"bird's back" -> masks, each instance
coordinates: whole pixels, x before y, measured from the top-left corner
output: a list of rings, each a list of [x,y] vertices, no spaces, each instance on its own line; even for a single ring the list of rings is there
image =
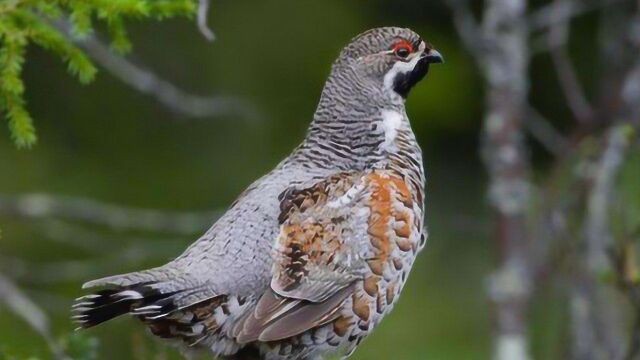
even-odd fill
[[[264,290],[268,285],[271,275],[272,258],[271,258],[273,243],[279,232],[278,218],[280,211],[280,203],[279,196],[290,187],[312,183],[324,177],[330,171],[326,169],[305,169],[285,161],[277,168],[251,185],[234,203],[226,213],[199,239],[167,267],[182,272],[183,276],[198,284],[210,287],[213,292],[220,293],[232,291],[240,296],[248,296]]]

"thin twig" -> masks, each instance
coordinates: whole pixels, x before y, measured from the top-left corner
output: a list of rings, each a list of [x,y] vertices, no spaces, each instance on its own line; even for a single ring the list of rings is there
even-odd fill
[[[486,41],[483,37],[482,32],[471,10],[470,5],[468,0],[445,0],[446,4],[451,8],[453,16],[454,24],[460,37],[468,51],[478,59],[482,58],[483,49],[486,45]]]
[[[536,10],[529,15],[527,23],[528,32],[535,32],[545,30],[557,23],[565,23],[585,13],[629,0],[569,0],[556,2],[544,6]]]
[[[569,147],[569,142],[560,132],[553,127],[549,121],[534,108],[530,106],[528,113],[528,115],[524,124],[528,132],[550,153],[554,155],[559,156],[566,152]]]
[[[139,92],[152,96],[169,109],[193,118],[219,117],[236,115],[248,120],[255,120],[259,118],[254,106],[244,99],[228,96],[203,96],[188,94],[171,83],[151,71],[124,58],[115,54],[95,36],[89,36],[78,38],[73,36],[70,25],[65,22],[59,21],[52,24],[66,36],[75,42],[88,53],[90,57],[121,81]]]
[[[567,49],[567,41],[569,34],[569,24],[570,18],[555,19],[552,23],[548,36],[549,47],[552,60],[560,81],[561,88],[568,103],[568,105],[576,120],[583,125],[589,125],[595,120],[594,112],[592,107],[586,98],[584,91],[579,81],[572,64]],[[569,3],[571,1],[565,0],[555,0],[555,4]],[[558,12],[550,16],[558,16]]]
[[[154,210],[130,208],[83,198],[59,196],[43,194],[25,194],[23,195],[0,195],[0,214],[35,219],[44,219],[55,218],[83,222],[91,224],[105,226],[119,230],[136,230],[154,232],[163,232],[177,234],[192,235],[208,228],[221,213],[220,211],[198,212],[166,212]]]
[[[605,269],[609,269],[609,262],[606,250],[613,246],[613,239],[609,227],[609,211],[613,197],[613,193],[618,172],[624,162],[625,155],[630,145],[630,139],[626,125],[617,125],[608,131],[606,138],[606,147],[594,170],[592,191],[587,204],[587,216],[585,231],[588,247],[587,260],[591,270],[595,273],[600,273]]]
[[[56,359],[65,360],[71,360],[65,353],[63,349],[58,345],[51,331],[49,319],[45,312],[8,279],[4,275],[0,274],[0,303],[4,303],[12,313],[23,319],[27,324],[45,340],[51,351],[54,355]]]
[[[631,70],[627,73],[625,82],[622,87],[622,99],[625,105],[629,121],[636,124],[636,126],[640,125],[640,61],[637,61]],[[640,42],[637,47],[640,48]]]
[[[199,0],[197,15],[197,22],[199,30],[205,38],[209,41],[215,41],[215,35],[208,25],[208,16],[210,5],[210,0]]]
[[[227,116],[232,115],[239,115],[246,119],[256,119],[257,115],[252,106],[244,100],[234,97],[220,96],[206,97],[188,94],[149,70],[133,63],[120,56],[116,56],[109,48],[92,36],[78,42],[79,46],[85,49],[92,58],[113,75],[126,84],[140,92],[154,97],[170,109],[189,116],[198,118]]]

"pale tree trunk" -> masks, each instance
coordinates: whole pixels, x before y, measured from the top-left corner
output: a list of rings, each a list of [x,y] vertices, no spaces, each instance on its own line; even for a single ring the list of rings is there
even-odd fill
[[[528,87],[528,65],[529,59],[527,17],[527,0],[485,0],[482,24],[477,24],[471,9],[471,2],[466,0],[447,0],[453,11],[455,25],[464,43],[477,62],[485,81],[486,105],[483,127],[482,149],[483,159],[489,175],[489,201],[493,211],[494,240],[498,255],[498,268],[490,277],[488,283],[488,294],[491,302],[494,337],[493,359],[498,360],[531,360],[528,340],[527,309],[533,286],[534,273],[528,236],[527,219],[531,188],[530,177],[530,165],[526,150],[523,124],[530,110],[527,101]]]
[[[530,167],[524,142],[523,125],[527,110],[528,75],[527,71],[529,58],[525,22],[527,0],[489,0],[486,5],[482,29],[489,48],[481,65],[486,81],[486,112],[483,129],[483,156],[489,175],[489,198],[494,214],[495,238],[499,259],[499,267],[489,280],[489,294],[493,307],[493,316],[495,336],[494,360],[521,360],[530,359],[528,342],[527,315],[528,300],[532,289],[532,271],[529,256],[529,247],[527,225],[527,210],[530,199]]]

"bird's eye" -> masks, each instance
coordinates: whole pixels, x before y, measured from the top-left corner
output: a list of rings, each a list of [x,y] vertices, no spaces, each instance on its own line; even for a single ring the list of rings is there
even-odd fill
[[[410,54],[410,50],[407,48],[404,47],[397,49],[395,52],[398,57],[403,58],[407,58]]]
[[[394,46],[393,49],[393,53],[398,57],[402,59],[406,59],[413,51],[413,49],[412,45],[405,41],[402,41]]]

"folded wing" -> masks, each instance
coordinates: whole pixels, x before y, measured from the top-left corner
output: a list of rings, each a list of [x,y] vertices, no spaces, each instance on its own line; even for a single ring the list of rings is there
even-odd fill
[[[390,251],[399,247],[391,243],[389,236],[394,201],[401,199],[411,202],[406,186],[396,177],[389,177],[383,172],[352,172],[336,174],[304,190],[290,190],[281,195],[280,233],[274,245],[274,257],[273,276],[270,289],[262,296],[254,312],[246,318],[235,334],[240,342],[281,340],[333,321],[340,317],[340,307],[352,295],[357,283],[373,272],[381,276],[390,258]]]

